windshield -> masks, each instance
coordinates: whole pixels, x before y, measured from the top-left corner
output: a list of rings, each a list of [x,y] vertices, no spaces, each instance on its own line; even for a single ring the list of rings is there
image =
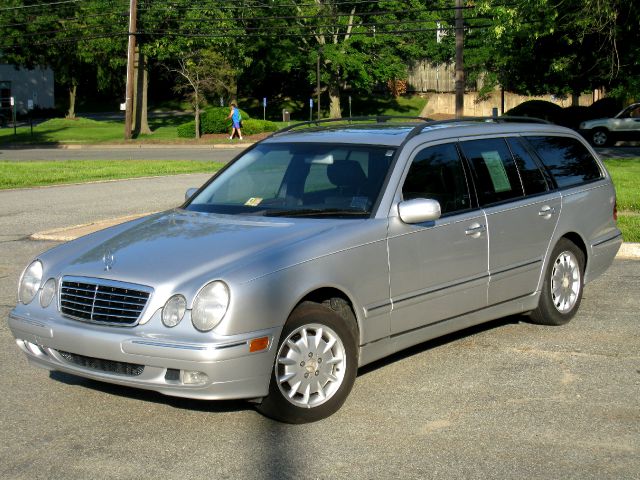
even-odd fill
[[[379,194],[396,148],[376,146],[363,146],[339,144],[313,144],[307,143],[291,144],[275,143],[271,144],[260,144],[248,152],[223,171],[199,194],[191,200],[186,208],[193,211],[245,215],[329,217],[340,218],[368,217]]]

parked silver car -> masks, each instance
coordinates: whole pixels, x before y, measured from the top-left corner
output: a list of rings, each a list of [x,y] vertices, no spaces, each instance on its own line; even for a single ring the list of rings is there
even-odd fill
[[[640,139],[640,103],[635,103],[626,107],[612,118],[603,118],[582,122],[579,126],[580,131],[595,147],[603,147],[614,144],[619,140],[636,140]]]
[[[550,124],[513,122],[503,118],[486,121],[351,124],[297,128],[279,132],[242,153],[179,207],[88,235],[39,255],[21,274],[18,303],[8,320],[18,346],[35,365],[98,380],[158,391],[164,394],[201,399],[251,399],[262,413],[281,421],[300,423],[322,419],[339,409],[353,385],[358,367],[432,338],[507,315],[528,314],[535,323],[563,325],[576,314],[585,285],[609,267],[622,241],[615,219],[615,191],[605,167],[577,133]]]

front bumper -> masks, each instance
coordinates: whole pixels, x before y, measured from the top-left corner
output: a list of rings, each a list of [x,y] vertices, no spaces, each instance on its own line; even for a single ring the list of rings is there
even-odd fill
[[[277,344],[281,327],[228,337],[186,342],[123,328],[106,327],[69,320],[54,321],[36,318],[14,312],[9,315],[9,325],[17,344],[32,364],[51,370],[62,371],[83,377],[115,384],[152,390],[166,395],[199,399],[253,399],[267,395],[275,354],[274,338]],[[262,337],[270,337],[267,349],[254,353],[249,352],[249,340]]]

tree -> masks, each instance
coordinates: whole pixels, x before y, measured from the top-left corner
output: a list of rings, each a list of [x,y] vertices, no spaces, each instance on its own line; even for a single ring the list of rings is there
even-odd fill
[[[639,52],[637,27],[640,17],[637,2],[622,0],[518,0],[507,4],[496,1],[483,1],[478,6],[479,11],[489,14],[493,20],[493,27],[483,32],[486,43],[492,47],[485,52],[484,64],[489,73],[490,84],[501,84],[504,88],[523,94],[553,93],[563,95],[572,94],[575,100],[581,92],[604,86],[611,88],[637,89],[632,80],[638,76],[637,56]]]
[[[94,79],[99,88],[109,85],[113,74],[112,68],[119,62],[109,53],[116,47],[104,48],[108,44],[114,45],[123,38],[126,30],[117,11],[113,10],[113,4],[105,0],[88,0],[82,4],[70,3],[54,3],[50,6],[39,3],[34,5],[24,0],[9,0],[7,7],[0,8],[0,49],[6,62],[29,68],[50,66],[55,73],[56,82],[64,87],[68,93],[68,104],[67,117],[74,118],[78,87],[84,82],[89,82]]]
[[[422,56],[422,47],[430,33],[435,44],[436,17],[430,14],[421,2],[413,0],[406,2],[387,0],[376,2],[349,2],[334,0],[315,0],[312,4],[306,0],[275,0],[267,17],[259,7],[254,8],[251,17],[242,22],[248,34],[262,36],[256,43],[253,57],[264,66],[253,65],[252,71],[269,75],[270,71],[284,72],[297,78],[306,78],[309,87],[317,82],[315,67],[318,60],[321,64],[321,84],[329,99],[330,117],[337,118],[341,116],[340,94],[347,88],[369,91],[379,84],[385,85],[388,80],[402,79],[406,77],[408,63]],[[434,29],[430,32],[420,31],[425,24]],[[278,42],[273,42],[273,38],[278,38]]]
[[[200,112],[205,100],[205,93],[228,96],[234,90],[236,72],[218,51],[211,49],[204,49],[195,52],[179,56],[176,60],[177,67],[167,66],[168,70],[178,75],[182,80],[177,83],[175,90],[179,92],[188,92],[187,96],[194,109],[195,119],[195,137],[200,138]]]

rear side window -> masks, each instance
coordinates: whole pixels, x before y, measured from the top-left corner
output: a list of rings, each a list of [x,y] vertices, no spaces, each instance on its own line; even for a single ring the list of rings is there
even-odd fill
[[[515,163],[510,151],[503,138],[494,138],[461,142],[462,151],[472,166],[477,190],[478,199],[481,205],[485,205],[523,196],[523,190]]]
[[[464,170],[457,150],[454,144],[444,144],[425,148],[418,152],[413,160],[402,190],[404,201],[416,198],[425,198],[437,200],[440,204],[443,215],[470,209],[470,198]]]
[[[546,192],[548,187],[545,176],[535,160],[522,143],[521,139],[513,137],[509,137],[507,141],[517,165],[520,176],[524,189],[525,195],[533,195]]]
[[[574,186],[582,184],[602,178],[602,174],[595,159],[581,142],[576,139],[568,137],[526,137],[530,144],[534,147],[543,163],[554,178],[559,188]]]

